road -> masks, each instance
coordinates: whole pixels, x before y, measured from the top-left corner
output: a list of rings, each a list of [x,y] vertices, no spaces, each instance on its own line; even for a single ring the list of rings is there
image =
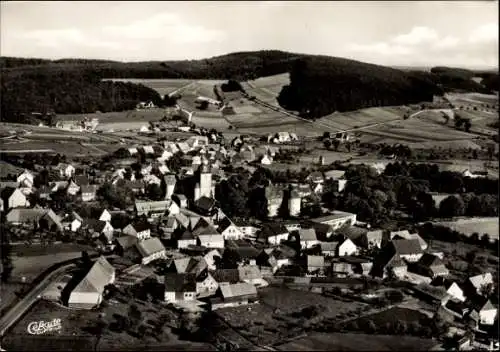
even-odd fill
[[[38,284],[19,302],[0,319],[0,336],[3,336],[8,329],[38,300],[40,295],[45,291],[52,282],[55,279],[65,274],[67,270],[75,267],[75,263],[70,263],[55,270],[50,273]]]
[[[69,269],[76,268],[76,263],[82,258],[77,258],[66,261],[67,263],[61,265],[61,263],[57,264],[40,275],[46,276],[34,287],[11,309],[2,317],[0,319],[0,337],[2,337],[8,329],[18,321],[39,298],[39,297],[50,284],[61,276],[65,274]],[[94,260],[100,256],[96,254],[89,257]],[[105,258],[115,257],[115,255],[106,255]]]

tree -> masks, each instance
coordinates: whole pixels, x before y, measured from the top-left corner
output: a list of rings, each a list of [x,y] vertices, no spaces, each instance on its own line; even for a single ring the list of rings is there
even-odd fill
[[[332,144],[330,140],[329,139],[325,139],[323,143],[326,149],[329,150]]]
[[[490,237],[488,233],[484,233],[482,237],[481,238],[481,246],[483,246],[483,248],[488,248],[488,245],[489,247],[491,240],[490,242]]]
[[[477,255],[477,251],[469,251],[466,255],[466,259],[468,263],[473,264],[475,262]],[[473,237],[472,235],[471,238]]]
[[[471,122],[469,121],[471,120],[466,120],[464,123],[464,128],[466,132],[470,132],[470,130],[472,126]]]
[[[0,273],[2,282],[8,282],[11,276],[13,270],[12,253],[12,247],[10,242],[11,240],[10,231],[7,227],[3,221],[0,225],[0,269],[2,269]]]
[[[138,325],[140,322],[142,318],[142,314],[140,310],[138,309],[137,305],[133,304],[129,306],[128,314],[130,321],[132,325]]]
[[[149,199],[153,200],[154,201],[158,201],[163,199],[163,192],[161,188],[158,184],[154,183],[153,183],[146,185],[146,193]]]
[[[439,212],[441,216],[446,217],[451,217],[460,216],[464,215],[465,211],[465,205],[463,201],[460,197],[454,196],[449,196],[442,201],[439,206]]]
[[[215,257],[216,262],[216,266],[220,269],[234,269],[238,268],[238,264],[241,260],[241,257],[238,252],[237,252],[232,248],[229,247],[224,250],[222,257]]]

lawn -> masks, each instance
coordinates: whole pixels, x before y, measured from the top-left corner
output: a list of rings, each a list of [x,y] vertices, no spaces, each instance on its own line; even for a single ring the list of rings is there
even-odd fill
[[[348,333],[330,333],[326,334],[320,333],[292,341],[279,346],[277,350],[288,351],[294,350],[297,351],[388,351],[427,351],[437,344],[435,340],[423,339],[414,337],[400,336],[372,335]]]
[[[416,310],[408,309],[406,308],[394,307],[387,310],[377,313],[366,316],[355,320],[360,326],[364,323],[371,319],[377,327],[389,323],[394,323],[399,320],[407,323],[414,322],[418,322],[422,320],[428,320],[429,318],[424,314]]]
[[[473,233],[477,233],[481,236],[486,233],[490,236],[490,239],[499,239],[499,221],[498,217],[488,217],[484,218],[478,218],[460,219],[455,221],[447,222],[445,221],[436,223],[442,225],[449,227],[454,230],[458,232],[462,233],[468,236],[472,235]]]
[[[297,291],[284,288],[267,287],[259,291],[260,303],[255,305],[221,309],[217,311],[230,325],[256,344],[263,345],[269,345],[303,333],[305,328],[325,318],[333,319],[342,315],[350,314],[369,306],[359,303],[346,303],[314,293],[303,291]],[[311,316],[308,320],[301,312],[302,309],[311,307],[316,306],[320,314]]]

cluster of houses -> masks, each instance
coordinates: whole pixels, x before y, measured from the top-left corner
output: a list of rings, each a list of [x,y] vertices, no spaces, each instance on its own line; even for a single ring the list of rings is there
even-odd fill
[[[439,283],[448,292],[440,308],[440,313],[462,318],[471,317],[480,325],[493,325],[498,311],[483,293],[483,286],[492,283],[491,274],[471,278],[465,283],[448,282],[449,271],[444,264],[443,253],[432,252],[421,235],[406,230],[391,232],[373,229],[357,220],[356,214],[339,211],[314,219],[259,223],[233,221],[219,209],[215,200],[215,185],[225,177],[224,164],[245,165],[259,158],[261,163],[271,162],[280,149],[270,146],[253,147],[242,138],[235,138],[228,149],[206,136],[193,136],[184,141],[166,141],[159,145],[148,145],[123,149],[124,155],[116,163],[115,169],[97,178],[77,173],[73,164],[61,163],[52,168],[61,179],[35,189],[35,174],[27,170],[18,175],[16,181],[1,183],[1,209],[5,214],[6,222],[14,226],[42,226],[51,231],[83,232],[95,239],[97,248],[105,254],[112,253],[126,259],[135,268],[150,268],[147,277],[154,282],[152,291],[159,300],[179,305],[209,305],[212,309],[258,302],[257,288],[268,285],[270,278],[278,276],[296,276],[328,280],[366,277],[382,279],[392,277],[415,283]],[[346,184],[343,171],[331,170],[324,172],[312,172],[303,183],[270,184],[265,187],[268,217],[274,219],[285,201],[292,219],[300,214],[303,203],[311,194],[322,194],[326,181],[333,181],[337,192],[342,192]],[[129,272],[116,269],[111,261],[102,256],[87,269],[85,274],[76,278],[62,290],[59,299],[72,308],[93,308],[102,302],[106,286],[112,284],[118,285]],[[90,217],[84,217],[74,211],[70,214],[58,214],[51,209],[28,203],[33,192],[49,202],[53,193],[62,191],[85,202],[98,204],[97,190],[105,180],[117,188],[128,188],[137,196],[134,206],[127,209],[101,209]],[[152,184],[158,185],[162,192],[161,199],[153,201],[145,196],[145,189]],[[182,166],[177,174],[172,173],[166,162],[180,151]],[[179,193],[177,185],[184,177],[192,180],[193,189]],[[136,162],[139,154],[149,160],[132,173],[129,166]],[[289,274],[292,267],[298,269],[298,274]]]

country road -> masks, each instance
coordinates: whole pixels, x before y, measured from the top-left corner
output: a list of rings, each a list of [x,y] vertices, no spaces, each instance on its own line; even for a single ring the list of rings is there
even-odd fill
[[[50,269],[40,275],[47,275],[34,287],[12,308],[3,316],[0,319],[0,337],[3,337],[7,330],[19,320],[39,298],[46,288],[55,280],[64,274],[70,269],[75,268],[77,263],[81,258],[68,260],[65,264],[56,264]],[[96,254],[89,257],[94,260],[100,256]],[[105,255],[106,258],[114,257],[116,255]]]
[[[37,285],[19,302],[3,316],[0,320],[0,337],[4,335],[7,330],[35,303],[46,288],[51,284],[52,280],[60,276],[64,273],[70,268],[75,267],[75,263],[70,263],[57,269],[49,274]]]

